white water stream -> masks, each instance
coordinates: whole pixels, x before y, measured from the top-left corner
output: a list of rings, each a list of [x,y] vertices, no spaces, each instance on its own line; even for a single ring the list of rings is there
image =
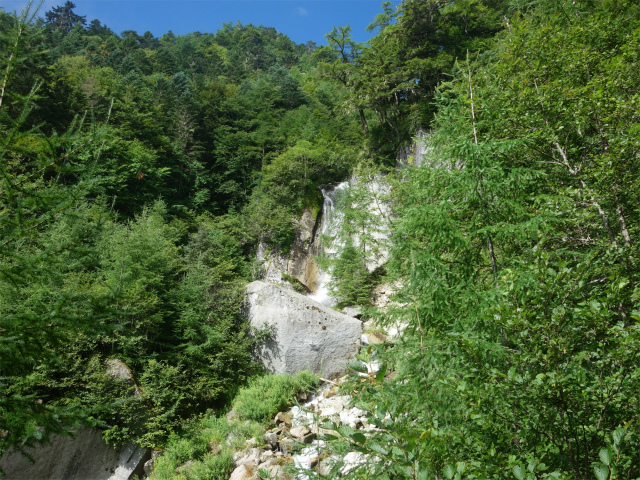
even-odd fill
[[[343,216],[342,212],[336,208],[338,203],[340,194],[349,187],[349,182],[343,182],[335,186],[328,186],[321,189],[323,196],[322,226],[318,241],[321,242],[319,253],[330,258],[334,258],[339,252],[342,245],[340,241],[336,238],[339,231]],[[315,293],[308,297],[326,306],[332,307],[337,305],[337,301],[330,295],[330,291],[328,285],[331,279],[331,270],[324,271],[323,269],[319,269],[319,285]]]

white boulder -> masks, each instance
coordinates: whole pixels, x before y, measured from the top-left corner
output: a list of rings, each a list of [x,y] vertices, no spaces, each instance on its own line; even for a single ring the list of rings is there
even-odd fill
[[[260,360],[268,371],[279,374],[288,373],[293,374],[306,369],[321,374],[326,377],[336,375],[344,370],[345,364],[354,357],[358,350],[362,333],[362,325],[360,321],[333,310],[305,296],[278,286],[256,280],[247,286],[244,308],[244,312],[252,327],[271,330],[271,336],[260,348],[258,354]]]

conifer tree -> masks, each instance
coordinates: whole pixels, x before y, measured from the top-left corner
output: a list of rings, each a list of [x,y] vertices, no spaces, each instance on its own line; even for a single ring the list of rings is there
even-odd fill
[[[62,6],[58,6],[54,7],[49,11],[45,13],[46,25],[55,30],[59,30],[66,34],[67,34],[77,25],[84,26],[86,23],[86,16],[77,15],[73,10],[76,6],[73,2],[68,1]]]
[[[83,212],[82,201],[90,184],[81,178],[85,174],[74,165],[74,157],[87,148],[92,139],[80,136],[81,121],[63,135],[44,135],[37,128],[29,126],[29,114],[35,106],[38,84],[27,97],[11,96],[11,80],[16,66],[29,52],[23,49],[32,35],[31,23],[37,11],[30,2],[19,17],[14,18],[10,49],[2,60],[3,75],[0,96],[0,226],[0,433],[0,456],[10,447],[24,452],[24,448],[46,440],[53,433],[67,433],[85,414],[73,408],[62,408],[49,405],[49,399],[33,389],[40,371],[58,361],[58,351],[63,345],[79,335],[92,333],[104,328],[104,315],[110,295],[102,298],[77,289],[68,282],[61,282],[59,272],[66,268],[70,252],[78,252],[81,247],[88,248],[86,237],[100,225],[99,215],[89,222]],[[57,240],[53,234],[54,223],[66,222],[73,235]],[[18,116],[12,116],[11,111],[19,111]],[[10,110],[7,103],[12,103],[15,108]]]

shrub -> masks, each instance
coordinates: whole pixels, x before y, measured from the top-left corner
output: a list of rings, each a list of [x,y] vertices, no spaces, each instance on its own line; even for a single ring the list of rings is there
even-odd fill
[[[233,404],[235,411],[246,419],[265,422],[271,420],[277,413],[290,405],[297,394],[317,386],[318,382],[317,376],[308,371],[303,371],[293,376],[288,374],[280,375],[268,375],[255,380],[247,387],[240,390]]]

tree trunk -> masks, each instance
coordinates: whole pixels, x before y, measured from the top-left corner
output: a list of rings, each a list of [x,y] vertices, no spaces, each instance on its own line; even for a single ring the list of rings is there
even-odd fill
[[[626,248],[631,246],[631,239],[626,223],[621,205],[617,205],[616,210],[620,227]]]
[[[364,112],[362,108],[360,108],[359,111],[360,116],[362,124],[364,129],[365,135],[367,135],[369,134],[369,130],[367,122],[365,117]]]

